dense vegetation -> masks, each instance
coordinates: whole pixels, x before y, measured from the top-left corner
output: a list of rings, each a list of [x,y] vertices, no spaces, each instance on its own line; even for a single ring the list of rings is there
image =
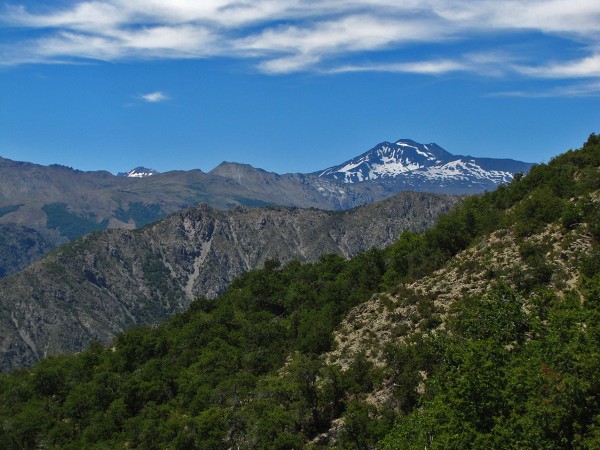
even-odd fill
[[[114,211],[114,216],[119,220],[126,223],[132,220],[137,227],[142,227],[163,217],[166,215],[161,209],[160,204],[148,204],[141,202],[130,202],[129,205],[128,210],[126,211],[120,207]]]
[[[109,349],[96,344],[78,355],[49,358],[31,369],[0,377],[0,448],[60,447],[65,448],[302,448],[335,425],[335,418],[345,418],[336,440],[341,448],[563,448],[592,448],[600,446],[600,358],[600,252],[596,244],[600,237],[600,213],[595,202],[600,183],[600,138],[593,134],[581,150],[570,151],[493,192],[468,198],[423,234],[403,233],[395,245],[383,251],[370,251],[349,261],[327,255],[316,264],[291,263],[281,268],[276,260],[240,278],[217,300],[197,299],[187,311],[156,328],[140,327],[120,335]],[[351,308],[367,300],[374,293],[429,274],[480,237],[495,230],[511,227],[519,240],[540,232],[547,224],[558,221],[565,229],[580,227],[592,235],[595,250],[582,261],[579,289],[560,294],[546,289],[549,278],[542,251],[523,242],[520,252],[536,270],[514,288],[499,284],[482,296],[467,296],[454,304],[454,315],[444,332],[412,335],[404,344],[389,345],[386,351],[387,367],[375,367],[363,352],[358,354],[346,370],[324,363],[320,355],[332,348],[332,332]],[[363,395],[390,377],[393,381],[396,409],[376,412]],[[416,393],[422,383],[424,395]]]
[[[66,204],[62,203],[51,203],[43,206],[42,209],[47,217],[47,227],[50,229],[55,229],[63,236],[71,240],[75,239],[88,233],[107,229],[108,225],[108,219],[98,222],[93,214],[86,216],[79,215],[69,211]]]
[[[342,406],[317,406],[341,403],[344,392],[362,379],[359,375],[332,387],[331,399],[316,399],[315,379],[320,367],[315,356],[331,347],[331,330],[350,307],[365,299],[376,289],[383,273],[380,251],[372,251],[348,262],[339,257],[327,256],[317,265],[290,264],[281,270],[273,260],[262,270],[249,273],[238,280],[217,300],[197,300],[186,313],[157,328],[138,328],[119,336],[110,350],[96,345],[76,356],[49,358],[30,371],[22,371],[2,379],[3,448],[35,447],[40,444],[89,448],[101,441],[100,448],[116,446],[128,442],[133,446],[164,448],[172,441],[177,446],[195,445],[204,448],[225,447],[225,437],[231,442],[246,442],[261,446],[276,438],[299,447],[306,436],[326,427]],[[287,383],[274,375],[289,355],[293,355],[286,369],[295,382]],[[277,404],[295,401],[297,411],[277,411]],[[234,433],[230,430],[233,425],[240,428]],[[315,410],[307,416],[307,408]]]
[[[525,299],[506,287],[497,287],[482,297],[462,299],[456,306],[458,314],[452,325],[452,333],[424,340],[418,363],[431,374],[426,384],[426,392],[409,414],[399,416],[393,429],[384,440],[382,447],[386,449],[504,448],[527,449],[585,449],[600,448],[600,295],[600,277],[598,273],[582,282],[583,297],[571,292],[564,298],[543,290]],[[524,308],[525,304],[535,306],[531,309]]]
[[[22,206],[24,205],[20,204],[17,204],[19,205],[9,205],[2,207],[0,207],[0,217],[1,217],[12,212],[16,211]]]

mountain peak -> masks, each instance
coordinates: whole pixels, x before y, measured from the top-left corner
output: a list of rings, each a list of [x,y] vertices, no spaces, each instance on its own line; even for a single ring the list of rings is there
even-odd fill
[[[158,174],[159,172],[153,169],[140,166],[137,167],[127,172],[119,172],[116,176],[122,177],[141,178]]]
[[[248,176],[252,175],[261,174],[265,174],[270,173],[263,169],[257,168],[249,164],[233,162],[224,161],[209,172],[210,174],[217,175],[225,177],[238,177],[242,175]]]
[[[400,139],[393,143],[386,141],[379,144],[368,151],[346,162],[315,173],[320,177],[333,179],[349,184],[367,181],[388,184],[402,185],[404,189],[424,190],[433,186],[450,191],[468,191],[475,187],[479,190],[491,189],[501,183],[509,183],[517,171],[527,172],[532,164],[515,161],[468,157],[451,154],[435,143],[422,144],[410,139]]]

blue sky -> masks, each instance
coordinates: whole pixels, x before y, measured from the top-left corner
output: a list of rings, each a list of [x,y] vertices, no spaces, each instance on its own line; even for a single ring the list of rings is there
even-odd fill
[[[435,142],[453,153],[541,162],[570,148],[578,148],[591,132],[600,132],[600,0],[321,0],[165,0],[15,1],[0,4],[0,156],[43,164],[60,163],[84,170],[106,169],[116,174],[141,164],[161,171],[198,168],[208,171],[224,160],[242,162],[280,173],[315,171],[345,161],[382,141],[408,137],[423,143]]]

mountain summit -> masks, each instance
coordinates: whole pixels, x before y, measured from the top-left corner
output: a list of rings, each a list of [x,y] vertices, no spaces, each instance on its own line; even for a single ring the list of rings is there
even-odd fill
[[[434,143],[428,144],[421,144],[409,139],[401,139],[395,142],[383,142],[364,153],[343,163],[315,173],[319,177],[338,180],[346,184],[354,184],[368,181],[379,183],[399,185],[406,189],[424,190],[423,187],[433,186],[454,191],[458,190],[491,189],[502,183],[509,183],[516,172],[527,172],[533,164],[507,159],[477,158],[469,156],[453,155]]]
[[[140,166],[137,167],[126,172],[120,172],[116,175],[120,177],[140,178],[147,177],[160,173],[153,169],[147,168]]]

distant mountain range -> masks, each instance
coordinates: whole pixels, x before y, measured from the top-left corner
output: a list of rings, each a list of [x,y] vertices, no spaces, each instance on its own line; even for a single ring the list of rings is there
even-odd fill
[[[143,226],[181,209],[203,203],[222,209],[243,206],[253,207],[275,205],[332,210],[344,210],[384,199],[406,190],[453,194],[472,194],[494,189],[499,183],[510,181],[516,172],[527,172],[532,164],[515,161],[454,156],[435,144],[422,145],[410,140],[399,140],[394,143],[384,142],[358,157],[336,166],[309,174],[293,173],[280,175],[240,163],[224,162],[208,173],[199,170],[159,172],[142,166],[116,176],[106,171],[85,172],[59,165],[44,166],[0,158],[0,224],[14,225],[15,236],[0,241],[0,254],[12,254],[10,258],[0,259],[0,274],[14,273],[41,256],[46,251],[90,232],[116,228],[134,228]],[[33,240],[32,231],[39,238]]]

